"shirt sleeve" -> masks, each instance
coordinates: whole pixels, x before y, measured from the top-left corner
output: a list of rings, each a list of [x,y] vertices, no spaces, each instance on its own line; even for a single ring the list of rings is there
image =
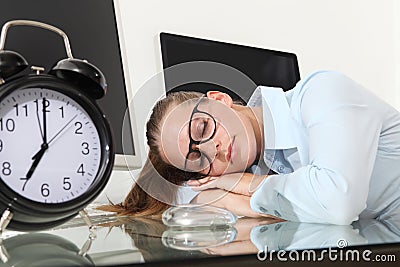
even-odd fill
[[[297,116],[304,128],[308,141],[309,159],[308,164],[291,173],[282,175],[272,175],[265,179],[251,198],[251,207],[256,211],[274,215],[289,220],[307,222],[342,224],[349,224],[353,221],[358,219],[358,215],[365,209],[369,188],[369,183],[375,161],[382,121],[374,106],[377,98],[350,79],[338,72],[322,72],[308,79],[294,96],[292,106],[298,103]]]
[[[201,192],[199,191],[195,191],[188,186],[180,186],[178,189],[176,198],[176,202],[175,204],[179,205],[188,204]]]

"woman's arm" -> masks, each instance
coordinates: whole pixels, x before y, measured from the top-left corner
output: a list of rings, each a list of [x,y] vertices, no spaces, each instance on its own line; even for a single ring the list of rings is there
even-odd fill
[[[256,175],[252,173],[247,173],[245,172],[241,173],[235,173],[225,174],[217,177],[213,176],[209,176],[198,180],[191,180],[187,182],[187,185],[192,187],[193,191],[200,191],[208,189],[215,188],[223,189],[227,191],[242,195],[249,196],[256,190],[263,180],[267,178],[267,175]]]
[[[191,203],[198,204],[204,204],[211,205],[226,209],[238,216],[243,216],[256,218],[257,217],[267,217],[259,213],[253,211],[250,207],[250,197],[248,196],[228,192],[222,189],[209,189],[201,192],[193,199]]]
[[[294,221],[342,224],[349,224],[354,221],[366,206],[371,176],[375,161],[382,123],[381,115],[383,106],[376,97],[350,79],[338,73],[332,72],[321,72],[295,91],[291,104],[292,116],[296,119],[297,127],[305,136],[303,146],[297,149],[309,152],[303,166],[291,173],[278,175],[272,175],[262,180],[260,185],[256,184],[257,189],[251,197],[250,203],[252,208],[256,211]],[[249,182],[248,177],[242,180],[234,187],[227,188],[225,183],[228,182],[225,178],[230,175],[224,175],[223,177],[208,181],[204,180],[205,184],[197,185],[187,183],[200,189],[216,187],[250,196],[246,191]]]
[[[296,221],[341,224],[349,224],[353,221],[358,219],[359,214],[365,209],[369,190],[369,184],[374,167],[383,120],[382,115],[388,107],[382,104],[378,98],[347,77],[337,72],[321,72],[312,77],[295,89],[291,104],[291,110],[301,137],[302,143],[298,149],[308,152],[303,161],[303,166],[291,173],[280,175],[272,175],[265,179],[259,188],[253,195],[251,199],[251,207],[256,211],[265,211],[286,219]]]

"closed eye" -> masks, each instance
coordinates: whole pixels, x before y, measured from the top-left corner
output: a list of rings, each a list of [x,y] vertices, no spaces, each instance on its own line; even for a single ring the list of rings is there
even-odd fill
[[[209,120],[206,118],[197,118],[196,121],[195,128],[195,132],[192,131],[192,138],[193,138],[198,141],[202,140],[205,136],[206,137],[209,131]],[[194,133],[196,134],[193,134]]]
[[[201,135],[201,137],[204,137],[207,129],[208,121],[209,120],[204,120],[203,125],[203,129]]]

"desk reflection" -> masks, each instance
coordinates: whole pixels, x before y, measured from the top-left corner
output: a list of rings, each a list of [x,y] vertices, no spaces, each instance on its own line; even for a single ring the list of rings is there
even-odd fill
[[[264,250],[266,246],[270,250],[292,250],[313,249],[333,247],[344,247],[368,245],[379,244],[400,243],[400,234],[398,226],[389,222],[383,222],[372,219],[365,219],[357,221],[350,225],[333,225],[290,222],[282,222],[270,225],[257,226],[253,228],[250,234],[250,238],[253,243],[259,250]]]
[[[168,227],[165,226],[160,219],[143,218],[120,218],[117,222],[112,223],[111,227],[119,226],[123,228],[126,234],[128,234],[131,238],[134,246],[139,249],[145,262],[169,261],[190,258],[197,258],[206,256],[201,251],[191,250],[178,250],[165,246],[162,241],[162,236],[165,231],[168,231]]]
[[[3,267],[10,266],[17,267],[36,266],[40,267],[47,266],[95,266],[90,256],[80,253],[81,250],[75,244],[64,238],[55,235],[44,233],[32,233],[30,234],[22,234],[8,238],[2,241],[1,246],[1,257],[0,266]]]
[[[125,219],[124,226],[125,230],[131,237],[135,246],[141,250],[145,261],[162,260],[197,257],[235,255],[254,254],[267,248],[271,250],[291,250],[314,249],[333,247],[346,247],[377,244],[400,243],[400,232],[397,223],[383,222],[371,219],[360,220],[350,225],[332,225],[281,221],[259,218],[241,218],[234,226],[234,238],[232,238],[233,229],[229,227],[223,228],[195,228],[191,229],[167,228],[157,219],[134,219]],[[205,245],[207,240],[210,246]],[[167,236],[168,241],[164,240]]]
[[[90,232],[85,224],[75,222],[67,227],[48,231],[44,233],[23,233],[3,239],[0,248],[0,266],[112,266],[136,264],[141,262],[153,263],[160,267],[164,263],[183,263],[195,260],[219,260],[221,256],[244,255],[249,259],[255,262],[262,263],[257,258],[257,253],[264,251],[266,246],[270,250],[293,250],[316,249],[338,246],[338,240],[344,240],[347,247],[353,246],[379,244],[397,243],[397,250],[400,240],[399,221],[361,220],[345,226],[275,221],[268,218],[240,218],[233,227],[197,228],[169,228],[164,225],[159,218],[112,217],[103,218],[97,225],[96,233],[97,238],[92,240],[92,247],[85,253],[81,253]],[[70,238],[71,233],[76,233],[76,239]],[[228,261],[229,256],[223,260]],[[6,255],[8,260],[4,261]]]

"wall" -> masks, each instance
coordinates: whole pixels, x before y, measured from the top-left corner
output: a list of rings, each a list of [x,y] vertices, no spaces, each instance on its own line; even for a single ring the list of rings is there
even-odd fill
[[[400,46],[400,1],[396,0],[252,0],[245,1],[229,0],[115,0],[123,39],[124,51],[127,57],[131,87],[139,134],[141,154],[144,162],[146,156],[144,135],[145,131],[145,122],[153,104],[164,94],[162,79],[151,79],[162,70],[159,36],[159,32],[167,32],[246,45],[297,53],[302,77],[315,69],[334,69],[346,73],[400,110],[400,50],[395,48]],[[121,201],[129,190],[133,180],[131,176],[137,176],[139,169],[132,172],[114,171],[111,180],[104,192],[96,201],[107,202],[106,196],[114,202]],[[146,90],[141,89],[145,84]]]
[[[215,0],[192,1],[184,0],[148,0],[144,1],[134,0],[117,0],[123,31],[133,93],[140,92],[139,88],[162,69],[158,35],[162,31],[198,37],[291,52],[297,53],[302,76],[316,69],[334,69],[344,72],[398,108],[400,108],[399,83],[400,77],[398,73],[400,62],[396,47],[399,37],[399,20],[396,15],[400,9],[397,0],[252,0],[245,1]],[[153,85],[150,96],[134,103],[140,136],[143,132],[145,120],[152,105],[163,93],[162,83]]]

